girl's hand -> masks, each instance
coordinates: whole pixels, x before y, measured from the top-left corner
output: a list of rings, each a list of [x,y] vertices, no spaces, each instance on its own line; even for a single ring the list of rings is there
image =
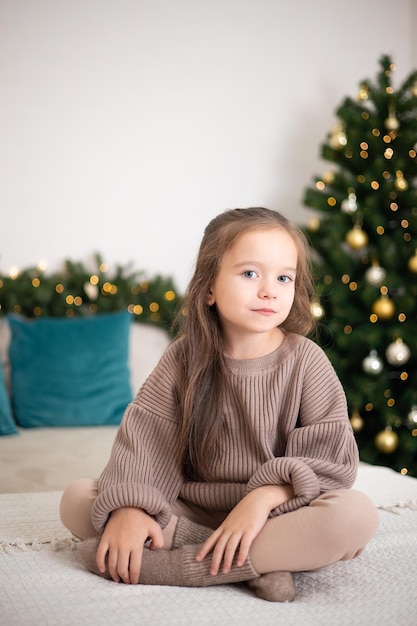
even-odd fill
[[[100,572],[104,573],[106,569],[106,555],[108,563],[108,569],[112,579],[116,582],[122,581],[127,584],[138,584],[144,545],[147,539],[151,540],[150,549],[158,549],[164,546],[162,531],[158,523],[142,510],[134,507],[125,507],[112,512],[104,530],[96,555],[96,561]]]
[[[210,573],[216,575],[223,559],[223,573],[230,572],[234,556],[238,549],[237,566],[242,566],[248,557],[250,547],[253,541],[265,525],[270,513],[275,507],[289,499],[293,496],[293,488],[289,485],[276,486],[268,485],[253,490],[244,497],[232,510],[223,522],[209,537],[196,557],[197,561],[201,561],[213,550]]]

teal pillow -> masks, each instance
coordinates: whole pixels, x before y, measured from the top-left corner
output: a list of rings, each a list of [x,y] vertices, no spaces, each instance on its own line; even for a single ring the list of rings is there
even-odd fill
[[[75,318],[54,318],[48,317],[30,320],[14,315],[10,315],[11,339],[9,349],[11,372],[11,395],[13,412],[18,425],[25,427],[100,425],[114,425],[120,423],[124,410],[132,398],[128,357],[131,316],[128,311]]]
[[[1,361],[0,362],[0,436],[14,434],[18,433],[13,417],[8,393],[5,384],[3,369]]]

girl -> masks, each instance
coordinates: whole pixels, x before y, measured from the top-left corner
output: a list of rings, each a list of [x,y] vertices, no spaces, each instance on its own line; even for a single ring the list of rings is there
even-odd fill
[[[84,479],[69,486],[63,495],[60,508],[63,524],[80,539],[79,552],[89,570],[123,583],[193,586],[246,582],[256,595],[270,601],[290,601],[295,597],[291,572],[312,570],[358,556],[377,530],[378,516],[375,507],[365,495],[350,489],[357,475],[358,451],[348,417],[345,396],[337,376],[321,348],[305,336],[314,328],[310,304],[312,293],[308,246],[302,232],[277,212],[263,208],[226,210],[208,224],[201,244],[194,274],[186,292],[180,332],[125,412],[108,463],[98,481]]]

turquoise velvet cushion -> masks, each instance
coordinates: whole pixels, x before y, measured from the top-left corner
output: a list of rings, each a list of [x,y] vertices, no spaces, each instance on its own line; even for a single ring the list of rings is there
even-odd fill
[[[12,414],[9,397],[7,391],[5,384],[4,377],[3,368],[0,360],[0,436],[5,435],[16,434],[18,431],[15,424]]]
[[[31,320],[12,315],[9,319],[12,334],[9,350],[11,370],[11,394],[13,412],[18,425],[24,427],[96,425],[112,425],[120,423],[124,410],[132,398],[128,357],[131,316],[128,312],[101,314],[83,318],[42,318]]]

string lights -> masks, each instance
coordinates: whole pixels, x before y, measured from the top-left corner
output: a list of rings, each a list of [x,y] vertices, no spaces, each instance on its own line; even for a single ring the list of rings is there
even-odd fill
[[[173,321],[182,301],[171,277],[158,276],[150,279],[145,277],[143,272],[132,270],[130,266],[118,266],[111,272],[98,253],[94,256],[93,271],[81,262],[65,261],[62,271],[48,273],[46,264],[42,262],[37,266],[24,269],[20,271],[15,267],[11,268],[7,275],[0,274],[0,315],[15,313],[31,318],[37,318],[42,316],[69,317],[92,315],[103,312],[119,311],[126,309],[134,316],[135,321],[156,324],[171,332]]]

